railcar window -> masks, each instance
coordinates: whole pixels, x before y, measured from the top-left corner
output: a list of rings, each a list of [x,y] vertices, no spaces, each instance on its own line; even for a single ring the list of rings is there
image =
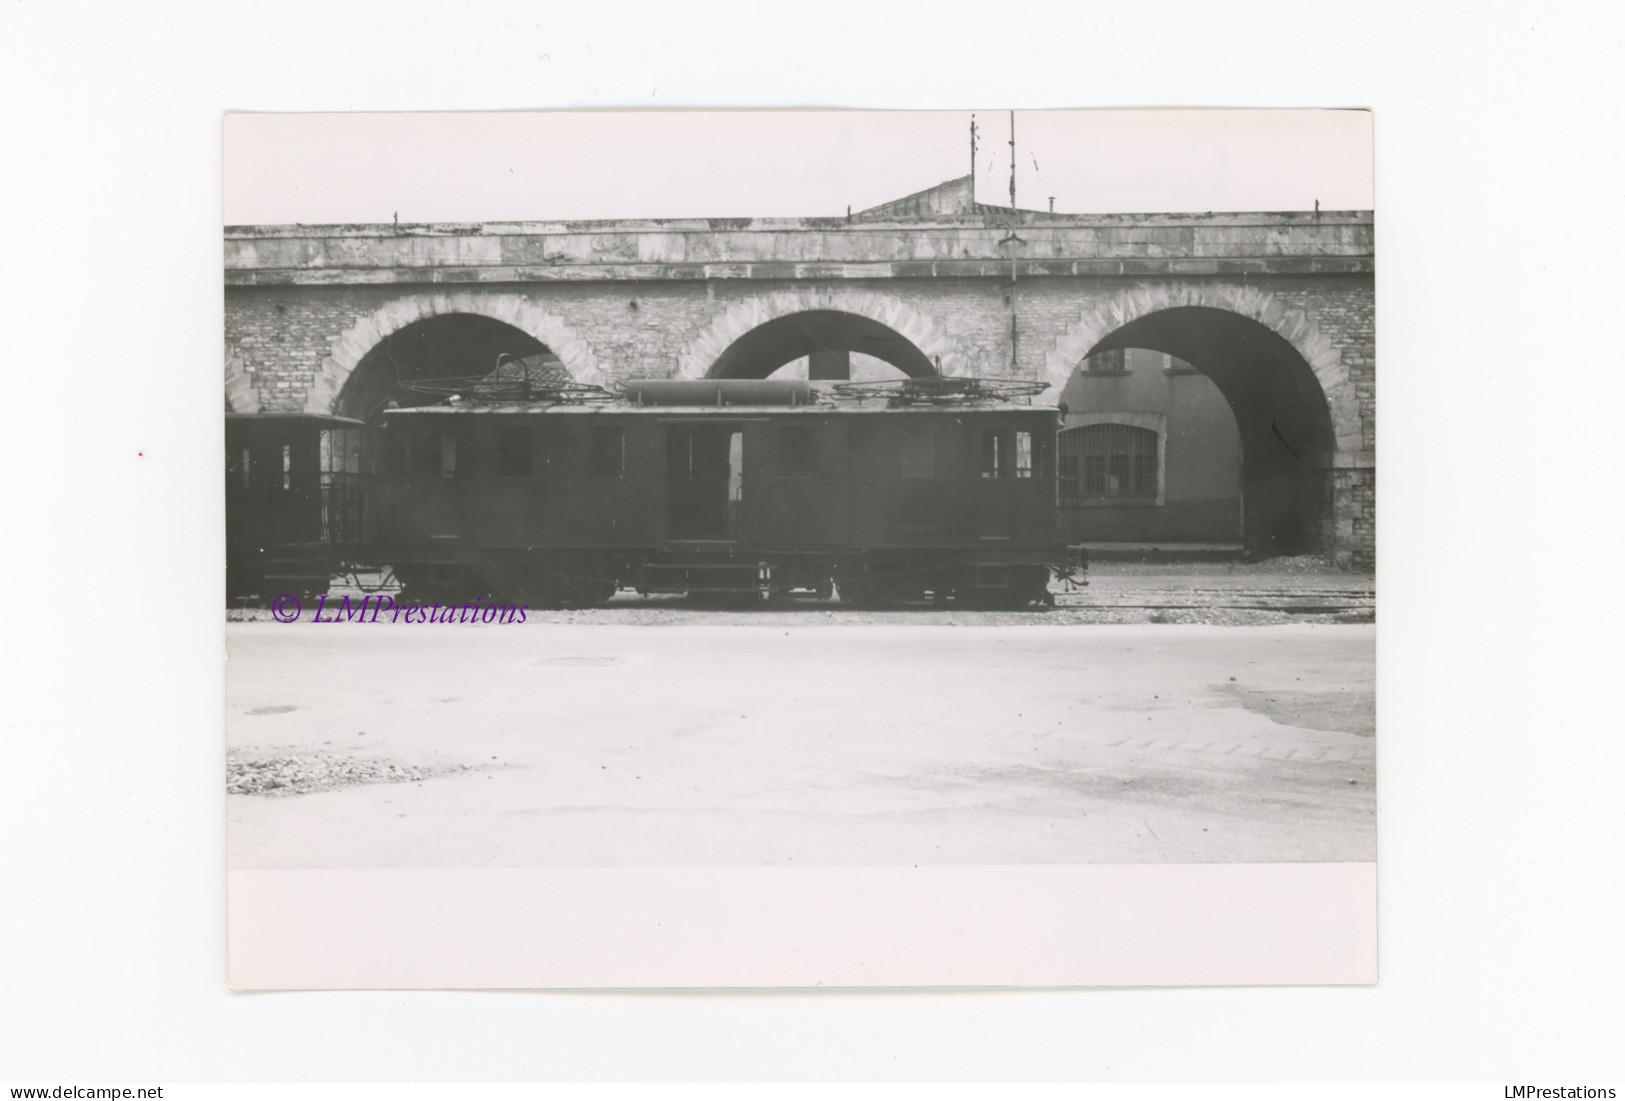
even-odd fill
[[[1000,430],[990,430],[983,432],[981,454],[981,477],[986,478],[1001,478],[1006,477],[1005,453],[1007,448],[1006,438],[1007,432]]]
[[[286,491],[291,489],[291,445],[283,444],[282,449],[282,489]]]
[[[241,452],[241,488],[246,491],[250,489],[252,484],[251,479],[251,450],[244,447]]]
[[[1024,431],[1018,431],[1015,435],[1015,477],[1020,478],[1033,478],[1035,473],[1034,466],[1033,437],[1032,432]]]
[[[932,478],[934,473],[935,443],[933,425],[915,425],[903,438],[900,473],[903,478]]]
[[[728,437],[728,521],[727,532],[731,537],[738,534],[742,510],[743,456],[743,434],[739,431],[732,431]]]
[[[618,427],[598,427],[593,430],[592,445],[592,472],[594,476],[619,478],[624,475],[625,446],[624,441],[624,430]]]
[[[408,457],[409,473],[417,475],[430,475],[438,472],[440,459],[440,442],[438,434],[430,430],[419,428],[410,445],[411,453]]]
[[[319,462],[324,484],[330,482],[329,475],[361,473],[361,429],[323,429],[320,436]]]
[[[778,473],[780,477],[809,477],[812,473],[813,459],[810,430],[806,425],[786,425],[780,427],[778,436],[779,456]]]
[[[530,475],[532,470],[531,447],[531,432],[529,426],[509,426],[500,428],[498,444],[498,462],[500,475],[517,477]]]
[[[457,438],[452,432],[442,432],[439,438],[439,472],[442,477],[452,477],[457,473],[458,457]]]
[[[380,458],[382,473],[390,475],[404,475],[410,473],[408,452],[405,432],[399,429],[391,429],[383,432],[380,437],[382,450]]]

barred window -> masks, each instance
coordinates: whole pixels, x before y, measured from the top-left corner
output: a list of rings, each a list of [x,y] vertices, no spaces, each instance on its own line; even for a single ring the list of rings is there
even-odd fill
[[[1064,497],[1076,501],[1155,501],[1159,495],[1158,434],[1154,430],[1119,424],[1099,424],[1064,430],[1060,435],[1062,486]]]

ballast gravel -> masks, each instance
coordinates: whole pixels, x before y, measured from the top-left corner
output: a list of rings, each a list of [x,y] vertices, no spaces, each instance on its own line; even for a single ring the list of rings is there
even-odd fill
[[[238,795],[287,796],[333,790],[367,784],[387,784],[413,782],[472,770],[473,766],[465,764],[430,766],[411,765],[386,759],[342,757],[320,752],[292,751],[273,755],[230,753],[227,759],[227,792]]]

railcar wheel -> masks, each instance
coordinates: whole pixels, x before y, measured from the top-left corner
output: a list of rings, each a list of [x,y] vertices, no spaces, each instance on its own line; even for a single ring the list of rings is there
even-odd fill
[[[565,607],[568,593],[564,579],[551,575],[530,578],[522,589],[523,602],[537,610],[557,610]]]
[[[494,589],[483,577],[461,567],[432,566],[404,571],[396,570],[396,576],[402,586],[399,598],[400,604],[458,604],[465,601],[484,600]]]
[[[1011,585],[1012,594],[1019,599],[1018,607],[1038,606],[1043,607],[1052,607],[1055,599],[1048,589],[1050,573],[1048,567],[1038,566],[1012,568]]]
[[[613,579],[595,578],[573,578],[566,584],[562,597],[562,607],[569,609],[582,609],[599,606],[613,597],[619,588]]]
[[[856,578],[839,583],[837,590],[842,603],[858,609],[882,609],[890,603],[885,587],[879,582],[871,578]]]

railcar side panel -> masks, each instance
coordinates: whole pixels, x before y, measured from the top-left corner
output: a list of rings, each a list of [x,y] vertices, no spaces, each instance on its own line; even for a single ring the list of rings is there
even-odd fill
[[[383,430],[381,557],[425,585],[460,584],[546,594],[569,589],[563,600],[601,600],[619,583],[665,591],[700,588],[828,589],[837,578],[843,592],[894,599],[921,592],[975,594],[1002,588],[1012,599],[1042,596],[1046,564],[1059,562],[1053,511],[1054,411],[1021,407],[850,409],[801,407],[671,407],[401,410]]]
[[[845,479],[847,425],[838,419],[805,415],[773,418],[746,435],[744,505],[750,546],[775,551],[832,551],[845,547],[848,506]]]

